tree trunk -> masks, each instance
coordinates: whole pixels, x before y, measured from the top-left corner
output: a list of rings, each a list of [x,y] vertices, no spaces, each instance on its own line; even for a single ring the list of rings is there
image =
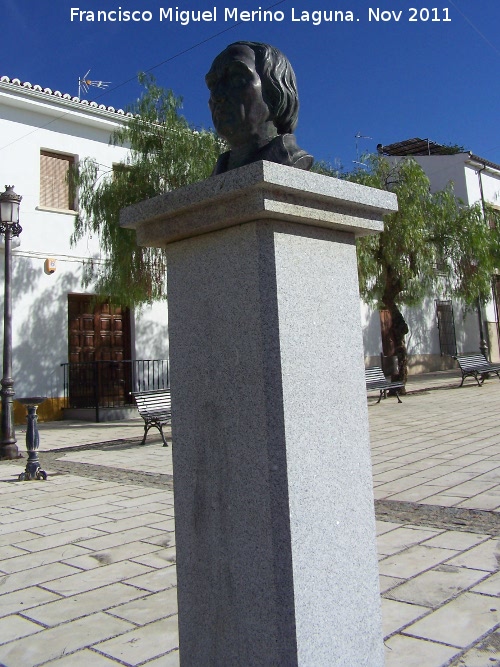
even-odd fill
[[[394,342],[396,355],[398,360],[399,371],[397,375],[392,376],[392,381],[401,381],[406,384],[408,372],[408,365],[407,350],[405,341],[405,337],[409,330],[408,326],[401,312],[395,303],[387,304],[391,317],[391,336]]]

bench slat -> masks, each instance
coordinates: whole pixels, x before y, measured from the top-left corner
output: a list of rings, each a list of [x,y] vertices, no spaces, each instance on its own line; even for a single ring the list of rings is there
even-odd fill
[[[500,380],[500,365],[496,364],[492,364],[481,354],[476,354],[474,355],[456,355],[454,358],[458,364],[462,374],[462,380],[460,386],[462,386],[467,376],[468,377],[474,377],[479,387],[484,383],[485,375],[488,373],[495,373]]]
[[[365,373],[366,391],[374,391],[379,390],[380,394],[378,402],[380,402],[383,395],[385,399],[388,390],[394,390],[399,403],[401,403],[397,389],[404,388],[404,383],[400,381],[391,381],[386,378],[381,368],[379,367],[373,367],[365,369]]]
[[[144,420],[144,436],[141,444],[145,444],[148,431],[152,427],[157,428],[160,432],[163,442],[163,446],[168,446],[163,433],[163,426],[171,423],[171,394],[169,389],[163,390],[155,390],[143,392],[132,392],[140,415]]]

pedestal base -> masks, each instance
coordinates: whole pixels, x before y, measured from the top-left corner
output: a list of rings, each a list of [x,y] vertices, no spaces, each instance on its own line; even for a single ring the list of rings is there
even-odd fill
[[[258,221],[171,244],[167,248],[171,379],[180,647],[181,667],[381,667],[383,659],[366,395],[354,235],[278,221]]]
[[[383,231],[382,215],[397,208],[395,195],[272,163],[258,162],[125,209],[121,218],[123,226],[136,229],[139,244],[167,248],[168,290],[180,648],[181,667],[383,667],[383,651],[368,424],[356,258],[355,237]]]

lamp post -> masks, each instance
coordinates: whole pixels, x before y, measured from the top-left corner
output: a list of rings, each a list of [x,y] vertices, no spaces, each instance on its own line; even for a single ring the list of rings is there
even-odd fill
[[[22,229],[19,223],[19,212],[21,197],[14,192],[13,186],[5,186],[5,192],[0,194],[0,233],[4,235],[5,268],[4,279],[4,327],[3,350],[3,373],[0,392],[2,409],[0,435],[0,459],[14,459],[19,457],[19,452],[16,444],[13,411],[14,384],[12,376],[12,245],[12,239],[21,233]]]

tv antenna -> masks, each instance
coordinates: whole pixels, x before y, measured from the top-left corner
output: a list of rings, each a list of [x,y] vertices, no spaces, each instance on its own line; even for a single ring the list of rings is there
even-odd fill
[[[359,149],[358,143],[359,139],[371,139],[373,138],[362,134],[358,131],[355,136],[356,158],[356,160],[353,160],[353,163],[362,166],[367,167],[366,163],[365,163],[360,160]]]
[[[98,88],[103,89],[107,88],[111,82],[101,81],[95,81],[88,78],[90,72],[90,68],[87,73],[82,77],[78,79],[78,97],[81,98],[81,91],[83,90],[84,94],[88,92],[89,87],[94,87]]]

